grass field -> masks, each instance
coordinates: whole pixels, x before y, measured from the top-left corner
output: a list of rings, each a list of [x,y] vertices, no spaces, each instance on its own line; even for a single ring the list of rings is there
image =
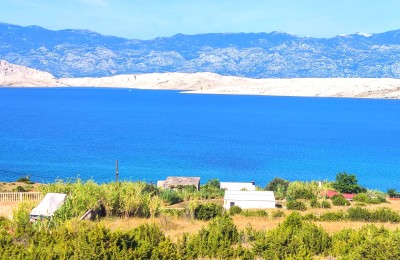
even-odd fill
[[[208,224],[208,222],[183,218],[165,216],[161,216],[154,219],[126,218],[128,219],[112,218],[106,218],[101,221],[105,226],[113,230],[127,230],[138,226],[145,223],[156,223],[174,242],[185,233],[195,233]],[[269,230],[274,228],[284,221],[285,217],[274,219],[270,217],[275,209],[267,210],[269,217],[247,217],[240,215],[232,216],[235,224],[239,230],[243,229],[250,225],[253,228],[257,230]],[[332,234],[347,228],[360,229],[362,226],[370,224],[366,222],[342,221],[340,222],[314,222],[318,225],[324,228],[328,233]],[[400,200],[396,200],[381,204],[375,205],[369,205],[365,208],[374,209],[381,207],[386,207],[400,213]],[[332,212],[346,209],[346,207],[336,207],[334,206],[330,209],[310,209],[300,213],[305,214],[312,213],[319,214],[330,211]],[[400,228],[400,224],[388,223],[373,223],[380,228],[382,226],[388,229],[393,230]],[[287,215],[292,211],[283,209],[282,211]]]
[[[160,227],[173,241],[177,241],[184,233],[195,233],[208,224],[208,221],[201,221],[183,217],[174,217],[162,215],[160,217],[147,219],[143,218],[106,218],[99,220],[104,226],[113,230],[126,230],[134,228],[145,223],[154,223]],[[282,217],[276,219],[272,218],[272,213],[277,209],[268,209],[268,217],[247,217],[240,215],[233,216],[234,223],[239,230],[243,229],[249,226],[257,230],[269,230],[278,226],[286,217]],[[343,221],[339,222],[313,222],[322,227],[331,234],[335,233],[346,228],[358,229],[370,223],[362,222]],[[400,200],[391,200],[386,203],[369,205],[366,206],[367,209],[376,209],[382,207],[386,207],[400,213]],[[0,216],[11,217],[14,208],[18,206],[18,202],[0,202]],[[0,192],[6,192],[13,191],[18,186],[33,188],[36,186],[23,183],[13,183],[0,183]],[[313,213],[317,215],[327,212],[333,212],[347,209],[347,207],[340,207],[334,206],[329,209],[309,209],[299,213],[304,214]],[[394,230],[400,228],[400,224],[386,223],[373,223],[378,227],[383,226],[388,229]],[[182,209],[188,206],[190,202],[183,202],[167,207],[169,208]],[[208,201],[211,202],[222,204],[223,199]],[[286,215],[290,215],[290,210],[281,209]]]

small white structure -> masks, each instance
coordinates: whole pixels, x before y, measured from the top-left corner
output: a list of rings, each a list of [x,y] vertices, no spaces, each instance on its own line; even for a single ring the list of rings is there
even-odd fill
[[[256,190],[255,183],[253,182],[220,182],[220,189],[231,190],[241,191],[240,190],[254,191]]]
[[[226,190],[224,197],[224,208],[229,209],[233,206],[238,206],[243,209],[260,209],[275,208],[275,204],[276,202],[273,191],[234,191]]]
[[[63,204],[65,201],[67,196],[66,194],[56,193],[47,193],[46,195],[37,207],[33,208],[30,214],[30,221],[34,221],[41,218],[46,217],[50,217],[54,215],[55,211],[59,209]]]

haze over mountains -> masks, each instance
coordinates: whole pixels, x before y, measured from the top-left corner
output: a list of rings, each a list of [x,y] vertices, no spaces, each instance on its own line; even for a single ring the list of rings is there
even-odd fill
[[[280,32],[264,33],[220,33],[196,35],[178,35],[150,40],[133,40],[110,36],[106,36],[86,30],[66,30],[54,31],[35,26],[22,27],[15,25],[0,23],[0,59],[48,72],[58,77],[97,77],[124,74],[137,74],[161,72],[211,72],[223,75],[257,78],[334,78],[338,77],[387,78],[400,78],[400,30],[376,34],[355,34],[330,38],[300,37]]]

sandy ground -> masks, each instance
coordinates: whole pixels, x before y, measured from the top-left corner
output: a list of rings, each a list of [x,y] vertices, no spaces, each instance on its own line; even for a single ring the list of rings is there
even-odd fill
[[[353,78],[305,78],[283,79],[255,79],[226,76],[222,76],[211,73],[195,73],[191,74],[183,73],[164,73],[162,74],[123,75],[101,78],[81,78],[59,79],[60,84],[72,86],[113,87],[145,89],[161,89],[184,90],[182,93],[202,94],[225,94],[248,95],[292,96],[323,97],[345,97],[368,98],[387,98],[400,99],[400,79]]]
[[[18,206],[18,202],[0,202],[0,216],[8,218],[11,218],[13,211],[13,209],[17,207]]]

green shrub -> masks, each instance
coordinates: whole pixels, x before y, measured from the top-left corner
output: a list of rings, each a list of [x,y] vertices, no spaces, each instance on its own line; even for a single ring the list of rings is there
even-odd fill
[[[206,203],[204,204],[199,204],[194,210],[194,215],[195,219],[204,220],[209,220],[218,216],[221,216],[223,211],[223,207],[221,205],[213,203]]]
[[[306,205],[301,201],[293,200],[289,201],[288,201],[286,205],[287,209],[292,210],[299,210],[303,211],[307,209]]]
[[[400,235],[399,231],[390,231],[383,228],[384,227],[379,228],[373,225],[365,225],[360,230],[346,229],[339,232],[334,235],[332,241],[332,246],[328,253],[330,255],[339,259],[400,259],[400,252],[399,248],[400,240]]]
[[[367,222],[372,220],[371,216],[371,212],[364,208],[356,207],[352,207],[354,208],[350,208],[347,212],[348,216],[348,219],[352,221],[367,221]]]
[[[340,195],[336,195],[331,198],[332,202],[333,205],[336,206],[346,206],[350,205],[350,202],[341,195],[339,194]]]
[[[315,197],[319,192],[318,184],[315,182],[304,182],[297,181],[289,183],[287,191],[287,198],[290,199],[311,199]]]
[[[318,201],[316,197],[313,197],[310,201],[310,207],[313,208],[320,208],[321,206],[321,205]]]
[[[371,218],[373,221],[384,222],[399,223],[400,221],[400,214],[394,211],[389,208],[384,208],[386,207],[382,208],[379,208],[371,212]]]
[[[283,211],[279,210],[275,211],[272,213],[272,218],[277,219],[275,218],[280,218],[285,216],[285,213]]]
[[[84,182],[79,179],[75,180],[74,179],[65,181],[61,180],[45,185],[41,185],[37,188],[43,193],[53,192],[62,193],[67,193],[69,202],[68,212],[64,212],[64,216],[77,217],[83,215],[89,209],[95,209],[103,206],[107,216],[122,216],[127,217],[132,216],[145,217],[149,217],[154,209],[150,204],[152,196],[154,196],[156,192],[153,185],[149,185],[143,182],[130,182],[108,183],[98,184],[91,180]]]
[[[229,210],[229,214],[233,216],[234,215],[239,214],[243,211],[242,210],[239,206],[232,206]]]
[[[182,200],[177,191],[173,190],[165,189],[166,190],[162,190],[159,195],[160,199],[162,200],[164,204],[169,205],[175,204],[181,202]]]
[[[210,222],[207,227],[201,229],[197,234],[191,235],[185,234],[179,243],[179,247],[183,259],[202,259],[206,258],[217,259],[229,259],[234,257],[234,252],[232,245],[238,242],[239,238],[239,234],[230,216],[224,215],[220,217],[217,217]]]
[[[259,209],[257,210],[243,210],[241,213],[242,216],[249,217],[267,217],[268,215],[268,214],[265,210]]]
[[[346,220],[347,216],[343,211],[338,211],[336,212],[325,212],[319,216],[319,220],[322,221],[332,222],[335,221],[342,221]]]
[[[318,219],[318,217],[313,213],[307,213],[309,214],[305,214],[303,217],[303,220],[313,221],[317,221]]]
[[[331,208],[331,204],[328,202],[330,201],[324,200],[321,202],[321,208]]]
[[[372,193],[360,193],[355,196],[354,196],[353,200],[359,202],[367,204],[378,204],[382,203],[386,201],[386,197],[383,195],[382,197],[382,194],[374,192],[370,192]]]
[[[22,187],[22,186],[18,186],[12,190],[15,192],[26,192],[25,188]]]
[[[253,244],[253,248],[256,258],[269,259],[311,259],[313,256],[322,254],[330,248],[331,242],[330,236],[321,228],[309,222],[303,220],[299,213],[291,213],[281,225],[274,229],[266,233],[266,235],[257,237]]]
[[[164,208],[163,210],[162,208],[160,214],[173,217],[183,217],[185,212],[184,210],[169,208]]]
[[[35,183],[28,178],[30,177],[23,177],[18,179],[17,178],[16,182],[20,182],[28,184],[33,184]]]
[[[287,190],[289,185],[289,181],[276,177],[270,183],[269,182],[265,188],[265,190],[270,191],[274,191],[275,197],[277,199],[281,199],[285,198]]]

